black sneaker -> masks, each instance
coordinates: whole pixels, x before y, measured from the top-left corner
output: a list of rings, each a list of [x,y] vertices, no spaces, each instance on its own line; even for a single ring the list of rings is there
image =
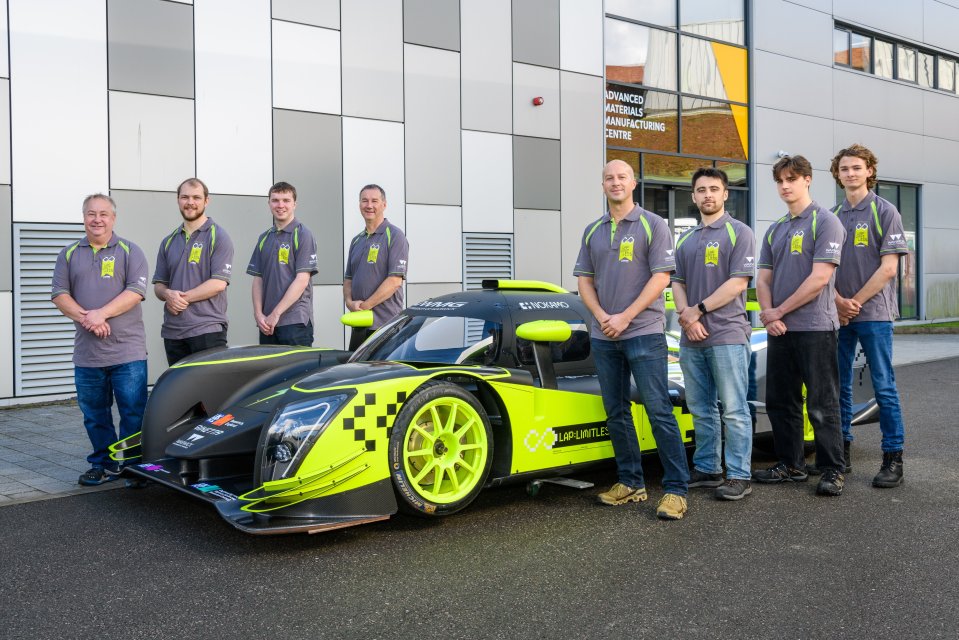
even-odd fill
[[[81,475],[79,475],[78,484],[86,486],[97,486],[113,480],[118,476],[106,474],[102,467],[93,467]]]
[[[768,469],[753,472],[753,480],[762,483],[805,482],[808,477],[807,471],[788,467],[781,462]]]
[[[893,488],[902,484],[903,480],[903,470],[902,451],[896,452],[884,452],[882,465],[879,472],[874,478],[872,483],[874,487],[881,488]]]
[[[739,500],[752,493],[750,481],[741,479],[728,479],[719,487],[714,490],[714,495],[717,499],[726,500]]]
[[[723,477],[722,473],[704,473],[694,468],[690,471],[690,478],[687,485],[689,488],[706,487],[713,488],[718,487],[723,484]]]
[[[839,471],[835,469],[825,469],[817,486],[816,492],[818,495],[833,496],[838,496],[842,493],[844,485],[844,475]]]

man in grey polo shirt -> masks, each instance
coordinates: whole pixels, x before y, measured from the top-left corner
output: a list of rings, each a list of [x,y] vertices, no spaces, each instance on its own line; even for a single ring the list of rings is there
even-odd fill
[[[816,465],[823,473],[816,490],[819,495],[840,496],[844,485],[844,467],[838,390],[837,333],[839,323],[834,296],[835,269],[839,264],[845,233],[837,217],[813,201],[809,194],[812,172],[811,164],[802,156],[785,156],[772,167],[780,198],[787,204],[789,212],[773,224],[762,238],[757,283],[757,294],[762,310],[760,317],[768,332],[766,405],[772,428],[778,463],[769,469],[755,472],[752,478],[763,483],[801,482],[807,479],[803,448],[803,383],[806,387],[806,408],[816,436]]]
[[[613,160],[603,170],[603,186],[609,209],[607,213],[586,227],[574,272],[583,301],[594,317],[591,328],[591,347],[597,371],[617,466],[618,482],[597,497],[603,504],[614,505],[645,501],[648,497],[642,468],[640,446],[631,412],[630,374],[635,381],[639,396],[650,422],[664,472],[663,479],[664,495],[657,506],[657,516],[663,519],[681,519],[687,511],[687,484],[689,476],[685,450],[668,393],[667,354],[663,293],[674,267],[672,235],[663,219],[635,204],[632,197],[637,183],[631,166],[620,160]]]
[[[148,270],[146,258],[138,246],[112,233],[116,218],[116,205],[112,198],[103,194],[93,194],[83,201],[85,237],[60,251],[54,268],[51,299],[61,312],[74,321],[76,333],[73,357],[78,404],[94,451],[86,458],[92,467],[80,476],[78,482],[82,485],[98,485],[114,478],[118,472],[118,464],[109,458],[108,446],[119,440],[113,421],[112,406],[115,397],[119,413],[119,439],[127,438],[139,431],[147,398],[147,357],[145,334],[140,303],[145,297]],[[142,483],[128,480],[128,486],[139,487]]]
[[[755,270],[755,237],[750,227],[733,218],[725,211],[724,204],[728,196],[728,177],[721,169],[699,168],[692,177],[693,201],[702,215],[701,223],[681,236],[676,243],[676,270],[672,277],[674,301],[683,332],[681,340],[680,363],[684,375],[686,403],[694,419],[696,442],[689,487],[715,487],[714,495],[719,499],[738,500],[751,493],[752,420],[747,400],[751,326],[745,310],[746,290]],[[723,425],[725,429],[725,455],[727,478],[724,484],[722,471]],[[721,420],[717,403],[722,402],[723,414]]]
[[[831,171],[836,182],[845,189],[846,198],[834,209],[846,231],[842,264],[836,273],[836,302],[841,325],[838,340],[841,415],[847,470],[851,465],[849,446],[854,437],[851,430],[853,366],[857,344],[861,344],[867,360],[880,417],[882,464],[872,483],[877,488],[899,487],[903,479],[903,463],[904,425],[892,362],[893,320],[898,317],[898,306],[894,283],[898,270],[899,256],[909,254],[901,217],[895,205],[875,194],[877,158],[867,147],[856,144],[842,150],[832,159]]]
[[[359,206],[366,228],[353,238],[350,245],[343,285],[343,294],[346,307],[351,311],[373,309],[374,323],[370,329],[353,328],[349,348],[350,352],[359,347],[371,333],[393,319],[403,308],[403,281],[407,273],[409,248],[407,240],[403,231],[385,219],[386,199],[385,191],[379,185],[369,184],[362,188],[359,195]]]
[[[313,342],[312,275],[317,272],[316,245],[313,234],[295,218],[296,190],[290,183],[278,182],[269,189],[269,204],[275,225],[259,236],[246,272],[254,277],[252,291],[255,320],[260,334],[259,343],[310,346]]]
[[[155,296],[164,302],[164,319],[161,332],[169,365],[193,353],[227,345],[227,298],[226,289],[231,277],[234,249],[232,241],[226,231],[205,214],[209,201],[209,191],[205,184],[197,178],[189,178],[178,187],[178,204],[183,223],[160,243],[153,280]]]

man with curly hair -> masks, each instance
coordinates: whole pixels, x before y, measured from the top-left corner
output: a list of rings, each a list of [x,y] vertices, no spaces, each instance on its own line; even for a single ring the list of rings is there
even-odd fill
[[[850,447],[853,437],[851,430],[853,365],[857,344],[861,345],[867,360],[880,413],[881,444],[883,459],[880,471],[873,479],[873,486],[883,488],[898,487],[903,481],[902,455],[904,439],[904,428],[892,361],[893,320],[898,317],[897,297],[894,284],[900,256],[908,253],[901,215],[893,204],[875,193],[877,157],[867,148],[857,143],[836,153],[831,165],[831,173],[846,195],[844,201],[833,209],[846,230],[841,263],[837,271],[835,301],[841,324],[838,336],[838,351],[840,378],[840,400],[846,471],[851,470]]]

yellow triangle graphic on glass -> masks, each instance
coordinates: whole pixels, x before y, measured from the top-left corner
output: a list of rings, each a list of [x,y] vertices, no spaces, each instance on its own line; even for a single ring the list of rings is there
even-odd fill
[[[748,79],[747,50],[740,48],[713,42],[711,44],[719,73],[722,79],[727,99],[738,102],[748,103]],[[731,105],[732,113],[743,148],[744,156],[748,158],[748,108],[740,106]]]

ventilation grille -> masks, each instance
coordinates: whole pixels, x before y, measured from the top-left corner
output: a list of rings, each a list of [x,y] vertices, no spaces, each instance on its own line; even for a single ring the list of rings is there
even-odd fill
[[[463,257],[464,290],[475,290],[482,289],[482,280],[487,279],[513,279],[513,238],[511,234],[494,234],[468,233],[463,235]],[[483,320],[472,320],[467,323],[467,344],[472,344],[482,339]]]
[[[15,394],[21,396],[71,393],[75,391],[72,359],[75,331],[73,322],[61,314],[50,300],[53,271],[58,253],[64,247],[80,238],[83,233],[83,225],[40,225],[16,224],[14,228],[14,253],[15,367]]]

